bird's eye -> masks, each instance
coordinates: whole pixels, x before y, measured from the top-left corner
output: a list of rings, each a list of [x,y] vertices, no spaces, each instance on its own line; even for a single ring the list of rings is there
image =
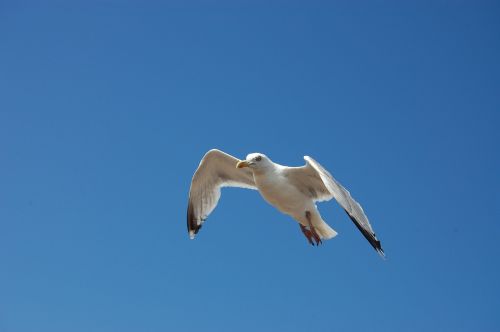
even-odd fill
[[[257,161],[261,161],[262,157],[260,156],[258,156],[254,159]]]

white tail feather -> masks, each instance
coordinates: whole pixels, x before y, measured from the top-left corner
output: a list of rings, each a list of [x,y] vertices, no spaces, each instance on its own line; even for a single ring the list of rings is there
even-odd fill
[[[336,236],[337,236],[338,233],[334,230],[327,224],[324,222],[323,221],[322,225],[316,226],[315,228],[317,232],[321,237],[323,239],[330,239]]]

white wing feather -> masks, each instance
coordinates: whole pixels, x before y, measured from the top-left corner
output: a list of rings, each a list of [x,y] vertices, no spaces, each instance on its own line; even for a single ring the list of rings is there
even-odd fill
[[[216,149],[212,149],[205,154],[193,176],[190,189],[189,195],[187,215],[187,225],[190,238],[194,238],[201,227],[204,221],[215,208],[220,198],[222,187],[238,187],[252,189],[256,189],[252,172],[247,168],[238,169],[236,166],[238,159],[226,153]]]
[[[376,236],[370,223],[360,204],[352,198],[348,190],[343,187],[330,173],[311,157],[305,156],[306,165],[301,167],[290,167],[287,171],[287,175],[290,180],[296,187],[315,201],[326,201],[334,198],[345,211],[356,226],[364,236],[381,256],[386,257],[380,243]]]

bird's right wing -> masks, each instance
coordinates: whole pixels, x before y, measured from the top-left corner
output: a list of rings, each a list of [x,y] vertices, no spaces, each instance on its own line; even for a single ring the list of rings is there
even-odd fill
[[[314,170],[322,181],[324,185],[335,199],[342,207],[359,230],[370,243],[377,252],[384,258],[385,254],[377,237],[368,219],[361,206],[357,201],[353,199],[348,190],[343,187],[327,170],[312,158],[308,156],[305,156],[306,166]]]
[[[316,201],[327,201],[334,198],[345,211],[359,230],[381,256],[386,257],[380,243],[370,223],[361,206],[357,201],[353,199],[348,190],[341,185],[328,171],[311,157],[305,156],[306,165],[301,167],[292,167],[286,168],[286,175],[291,182],[305,195]]]
[[[252,189],[256,189],[253,174],[249,168],[236,168],[238,159],[226,153],[216,149],[212,149],[205,154],[200,163],[192,179],[189,195],[187,214],[187,226],[190,238],[193,239],[201,227],[204,221],[215,208],[221,195],[221,188],[226,186]]]

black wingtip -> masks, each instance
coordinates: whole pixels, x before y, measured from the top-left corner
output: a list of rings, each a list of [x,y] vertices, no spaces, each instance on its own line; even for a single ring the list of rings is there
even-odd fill
[[[195,218],[193,206],[190,201],[188,204],[187,215],[187,230],[191,237],[191,233],[192,234],[196,235],[202,226],[200,223],[200,226],[197,222]]]
[[[381,257],[385,259],[386,257],[384,250],[382,248],[380,241],[377,239],[375,234],[368,231],[364,229],[354,217],[346,210],[345,211],[346,213],[359,230]]]

